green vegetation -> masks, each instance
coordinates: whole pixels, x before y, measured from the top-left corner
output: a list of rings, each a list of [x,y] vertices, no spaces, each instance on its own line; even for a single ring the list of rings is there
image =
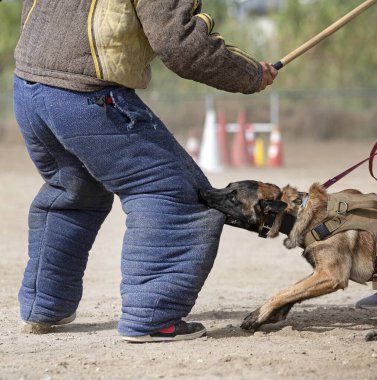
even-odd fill
[[[266,16],[275,23],[276,29],[273,35],[267,36],[261,18],[250,14],[240,20],[236,20],[230,11],[234,1],[220,0],[207,1],[204,4],[204,10],[212,15],[216,21],[216,30],[222,34],[228,43],[237,45],[254,55],[259,60],[275,61],[300,45],[359,4],[361,0],[306,0],[286,0],[285,5],[281,10]],[[289,65],[279,79],[278,89],[303,89],[370,88],[377,86],[377,78],[374,74],[377,66],[375,19],[377,15],[377,6],[374,6],[304,56]],[[0,4],[0,88],[10,88],[10,74],[13,68],[13,51],[19,35],[19,24],[22,2],[18,0],[3,0]],[[208,91],[205,87],[191,82],[179,80],[157,60],[153,63],[154,75],[151,90],[187,92]]]
[[[157,58],[153,63],[153,79],[148,91],[139,92],[152,108],[156,110],[172,131],[180,133],[194,126],[201,126],[204,115],[204,94],[215,93],[217,105],[225,111],[230,119],[235,120],[240,107],[249,110],[251,121],[269,121],[269,95],[272,90],[280,92],[280,123],[285,132],[294,136],[311,136],[321,138],[335,138],[339,136],[351,138],[375,138],[377,132],[376,113],[377,75],[376,32],[377,6],[373,6],[343,28],[282,70],[272,89],[253,97],[229,95],[194,82],[181,79],[164,67]],[[226,43],[238,46],[260,60],[275,62],[318,33],[362,2],[362,0],[286,0],[280,9],[271,9],[267,15],[243,14],[234,11],[238,0],[204,0],[203,11],[211,14],[216,22],[215,30],[225,37]],[[22,0],[1,0],[0,5],[0,133],[1,122],[11,118],[11,97],[12,73],[14,65],[13,52],[19,36]]]
[[[373,6],[326,40],[322,42],[305,55],[290,64],[280,79],[280,85],[284,88],[322,88],[326,89],[349,88],[377,88],[377,77],[373,74],[377,68],[376,39],[377,34],[376,26],[377,6]],[[278,37],[278,56],[284,55],[300,45],[305,41],[321,31],[362,2],[361,0],[316,0],[306,1],[307,5],[302,5],[303,1],[293,0],[288,0],[287,5],[280,14],[273,15],[277,23]]]
[[[235,44],[254,55],[258,60],[276,61],[339,18],[361,2],[360,0],[305,0],[286,0],[285,5],[281,10],[272,12],[266,16],[245,15],[241,20],[237,20],[232,12],[235,1],[221,0],[204,0],[204,10],[216,19],[216,31],[221,33],[229,44]],[[304,56],[291,63],[280,77],[277,85],[278,89],[299,89],[376,88],[377,78],[374,74],[377,65],[375,20],[377,16],[377,6],[374,6]],[[13,68],[13,51],[19,35],[19,22],[22,2],[18,0],[3,0],[0,4],[0,88],[10,88],[11,84],[10,74]],[[181,80],[167,70],[157,59],[153,64],[154,74],[151,90],[160,92],[174,90],[182,93],[210,91],[204,86]],[[265,25],[266,18],[274,22],[275,31],[268,35]]]
[[[0,91],[3,92],[3,89],[7,90],[11,87],[13,66],[14,66],[13,55],[14,49],[17,43],[18,37],[19,37],[20,25],[21,1],[10,1],[5,0],[5,1],[0,2]]]
[[[361,3],[361,0],[305,0],[286,0],[284,7],[278,11],[272,11],[266,16],[247,15],[239,21],[233,16],[230,5],[235,1],[205,0],[205,8],[216,20],[215,30],[224,36],[228,44],[236,45],[253,55],[256,59],[275,62],[327,27]],[[323,89],[327,90],[360,88],[373,89],[377,88],[377,77],[373,74],[377,68],[376,39],[375,21],[377,17],[377,6],[373,6],[337,32],[285,68],[274,86],[278,90],[309,90]],[[210,92],[208,88],[185,81],[181,81],[163,67],[158,61],[153,64],[155,73],[151,88],[156,90],[160,89],[184,92]],[[275,25],[275,30],[271,30],[267,19]]]

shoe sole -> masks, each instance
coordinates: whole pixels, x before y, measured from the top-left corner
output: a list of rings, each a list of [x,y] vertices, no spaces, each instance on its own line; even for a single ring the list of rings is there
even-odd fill
[[[198,338],[199,338],[205,335],[207,331],[204,329],[191,334],[179,335],[178,335],[174,337],[154,337],[150,335],[138,336],[126,336],[122,337],[123,340],[132,343],[165,342],[181,341],[188,340],[192,340]]]
[[[354,308],[359,310],[362,309],[377,309],[377,305],[369,306],[368,306],[362,305],[364,306],[357,306]]]
[[[72,315],[62,319],[62,320],[55,322],[52,324],[33,322],[22,321],[21,330],[22,333],[35,334],[43,334],[51,332],[54,328],[54,326],[59,326],[68,324],[74,321],[76,317],[76,312],[72,314]]]

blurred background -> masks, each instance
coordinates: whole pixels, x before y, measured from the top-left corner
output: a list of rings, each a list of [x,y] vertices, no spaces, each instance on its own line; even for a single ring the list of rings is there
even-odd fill
[[[262,93],[251,96],[224,93],[191,81],[183,80],[165,68],[157,58],[153,63],[153,80],[148,90],[139,91],[140,95],[160,117],[184,145],[190,132],[201,136],[204,123],[206,105],[205,98],[212,95],[216,110],[224,112],[229,122],[236,122],[240,110],[245,110],[249,123],[265,123],[271,121],[270,104],[272,95],[277,96],[279,104],[279,124],[285,140],[290,139],[307,138],[327,141],[331,139],[372,140],[377,136],[377,77],[375,73],[377,68],[377,6],[373,6],[335,34],[283,69],[272,87]],[[227,44],[236,45],[260,60],[275,62],[313,36],[362,2],[357,0],[204,0],[204,11],[211,14],[216,22],[215,30],[224,36]],[[22,0],[3,0],[0,4],[0,142],[21,141],[12,114],[12,73],[14,65],[13,52],[19,36],[19,25]]]

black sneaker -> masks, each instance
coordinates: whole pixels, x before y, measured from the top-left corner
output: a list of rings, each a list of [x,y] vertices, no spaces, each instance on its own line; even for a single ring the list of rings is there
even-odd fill
[[[355,306],[356,309],[377,309],[377,293],[376,293],[372,295],[364,298],[358,301]]]
[[[150,342],[160,342],[175,341],[188,340],[195,339],[201,337],[206,334],[206,329],[201,323],[195,322],[189,322],[181,321],[173,325],[172,325],[157,332],[149,335],[137,336],[124,336],[123,339],[129,342],[137,342],[141,343]]]

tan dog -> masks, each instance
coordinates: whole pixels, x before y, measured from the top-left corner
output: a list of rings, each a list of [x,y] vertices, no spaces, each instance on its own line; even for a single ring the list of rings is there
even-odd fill
[[[232,217],[233,225],[253,231],[258,231],[261,236],[274,238],[280,232],[288,233],[288,237],[284,241],[284,245],[289,249],[299,246],[304,248],[303,255],[314,269],[313,273],[295,284],[284,289],[270,298],[265,304],[246,317],[241,326],[243,329],[254,330],[267,323],[274,323],[285,319],[292,306],[298,302],[346,288],[349,280],[361,283],[370,281],[374,272],[374,263],[376,254],[377,216],[377,198],[375,194],[364,195],[356,190],[346,190],[340,193],[330,194],[319,184],[313,184],[308,193],[303,193],[290,186],[284,187],[279,195],[275,191],[268,192],[268,186],[275,190],[275,185],[263,184],[264,193],[271,195],[269,199],[256,197],[261,183],[256,181],[256,188],[252,188],[253,196],[243,190],[244,185],[238,187],[238,183],[233,183],[224,189],[204,194],[202,198],[208,205],[226,213]],[[349,215],[356,218],[352,225],[346,223]],[[286,222],[288,215],[290,219],[289,228],[282,227]],[[329,230],[336,229],[332,234],[328,234]],[[367,230],[363,230],[365,225],[369,225]],[[356,224],[357,228],[351,227]],[[248,224],[244,226],[246,220]]]
[[[376,254],[376,243],[374,237],[370,232],[359,230],[348,230],[329,236],[324,240],[314,241],[304,249],[303,255],[314,268],[314,272],[309,276],[281,291],[273,296],[262,306],[246,317],[241,327],[254,330],[263,324],[276,322],[284,319],[293,305],[307,299],[331,293],[347,287],[350,280],[360,283],[364,283],[371,280],[374,270],[374,262]],[[278,214],[276,219],[267,236],[274,237],[278,235],[284,213],[288,213],[295,216],[296,220],[290,233],[284,241],[284,245],[289,249],[305,245],[305,237],[317,226],[324,222],[328,217],[328,195],[326,190],[318,184],[314,184],[310,188],[308,195],[299,192],[289,185],[282,189],[281,201],[287,204],[286,210]],[[344,190],[344,194],[362,194],[356,190]],[[307,196],[307,204],[303,207],[302,203]]]

